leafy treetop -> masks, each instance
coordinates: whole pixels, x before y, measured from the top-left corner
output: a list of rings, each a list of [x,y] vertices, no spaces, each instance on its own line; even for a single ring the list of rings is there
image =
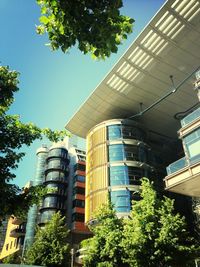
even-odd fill
[[[123,5],[122,0],[76,0],[37,0],[37,2],[40,6],[42,15],[40,18],[41,25],[37,26],[37,33],[40,34],[48,33],[51,49],[56,50],[60,48],[64,52],[68,51],[68,49],[77,44],[78,48],[85,54],[90,52],[94,58],[99,58],[103,59],[110,56],[111,53],[116,53],[118,49],[117,47],[132,31],[132,27],[134,20],[127,16],[121,15],[119,10]]]
[[[18,86],[19,82],[18,78],[19,76],[19,72],[10,70],[8,66],[0,66],[0,218],[8,214],[12,214],[17,206],[14,204],[18,203],[18,199],[21,200],[21,197],[19,197],[20,189],[14,184],[9,183],[16,177],[12,170],[17,168],[20,161],[25,154],[19,150],[24,145],[30,146],[33,141],[37,139],[42,139],[43,135],[44,135],[52,141],[57,141],[64,138],[68,134],[66,130],[60,131],[53,131],[48,128],[42,129],[32,123],[23,123],[20,119],[20,115],[14,115],[6,114],[14,100],[14,93],[19,90]],[[21,202],[22,208],[23,211],[23,201]],[[25,202],[24,201],[25,206],[27,206]]]
[[[38,228],[33,245],[29,249],[25,257],[25,263],[32,265],[40,265],[50,267],[68,266],[67,264],[70,260],[70,256],[69,245],[67,242],[68,232],[69,232],[65,223],[65,217],[61,217],[59,212],[53,215],[50,221],[46,224],[44,228]]]
[[[124,261],[131,267],[138,267],[147,266],[151,267],[182,266],[180,267],[188,266],[189,262],[197,256],[199,252],[199,246],[187,231],[186,226],[185,219],[178,214],[175,213],[174,208],[174,201],[166,197],[160,199],[149,180],[145,178],[142,182],[141,201],[133,201],[132,210],[129,219],[125,220],[122,245],[125,253]]]
[[[199,245],[192,236],[188,233],[184,218],[174,212],[174,201],[166,197],[160,199],[149,180],[144,178],[142,182],[141,191],[141,200],[132,202],[132,210],[128,219],[118,219],[111,203],[103,205],[94,216],[97,220],[97,224],[91,228],[94,236],[82,242],[82,247],[85,248],[85,254],[83,266],[88,267],[145,267],[182,267],[191,266],[191,261],[198,257],[200,252]]]

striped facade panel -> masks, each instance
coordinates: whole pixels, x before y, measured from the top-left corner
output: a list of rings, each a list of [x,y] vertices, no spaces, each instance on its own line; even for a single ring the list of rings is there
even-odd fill
[[[106,141],[107,137],[106,128],[105,124],[102,124],[93,129],[89,132],[87,138],[87,155],[86,178],[86,202],[85,219],[86,223],[92,219],[92,214],[96,208],[102,203],[106,201],[107,195],[108,186],[107,161],[108,161],[107,156],[107,143]]]
[[[86,202],[85,219],[86,223],[87,223],[93,219],[93,214],[98,208],[102,203],[106,203],[108,199],[108,190],[106,187],[105,189],[94,193],[95,194],[91,194],[87,197],[86,198]]]

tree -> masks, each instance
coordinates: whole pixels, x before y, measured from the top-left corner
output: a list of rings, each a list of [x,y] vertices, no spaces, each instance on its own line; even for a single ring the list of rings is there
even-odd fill
[[[142,199],[139,201],[133,201],[132,210],[130,215],[130,219],[124,221],[125,224],[124,228],[122,245],[126,256],[122,259],[131,267],[140,267],[147,266],[157,267],[182,266],[180,267],[188,266],[190,260],[194,259],[199,252],[199,249],[193,238],[187,232],[184,218],[179,215],[174,213],[174,206],[173,208],[174,201],[168,198],[164,197],[164,199],[160,200],[155,192],[151,183],[145,178],[142,183],[142,190],[141,195]]]
[[[21,262],[21,254],[20,252],[16,252],[12,254],[3,259],[2,262],[5,264],[20,264]]]
[[[50,45],[53,50],[61,49],[65,53],[68,49],[77,44],[80,51],[81,51],[85,54],[89,52],[96,58],[102,58],[109,57],[111,53],[116,53],[118,49],[117,47],[132,31],[132,27],[134,20],[126,16],[121,15],[119,10],[123,5],[122,0],[76,0],[37,0],[37,2],[40,6],[42,15],[40,18],[41,25],[37,26],[37,33],[43,34],[47,31],[50,42]]]
[[[61,217],[59,212],[53,215],[50,221],[46,224],[44,228],[38,228],[33,245],[29,249],[25,257],[25,261],[27,264],[40,265],[49,267],[66,266],[70,259],[70,255],[69,246],[67,243],[68,230],[66,225],[64,221],[65,221],[65,217]]]
[[[53,131],[47,128],[45,129],[41,129],[32,123],[24,123],[20,121],[20,117],[17,115],[6,114],[14,100],[14,93],[19,90],[18,86],[19,82],[18,78],[20,74],[16,71],[11,71],[8,66],[0,66],[0,219],[6,215],[9,215],[16,212],[16,208],[18,208],[17,203],[21,204],[21,211],[24,207],[28,207],[28,200],[33,201],[35,196],[36,196],[39,189],[27,191],[20,195],[21,191],[17,185],[9,183],[16,177],[12,170],[17,168],[20,161],[25,154],[19,150],[24,145],[30,146],[33,141],[37,139],[42,139],[43,135],[47,136],[52,141],[57,141],[67,135],[67,131]],[[34,191],[33,198],[31,195]]]
[[[112,204],[110,202],[101,206],[94,216],[96,219],[97,224],[94,226],[90,226],[90,230],[94,235],[93,237],[82,241],[82,248],[85,248],[85,257],[83,258],[84,262],[83,266],[88,267],[119,267],[117,266],[123,267],[128,266],[122,262],[122,251],[121,244],[123,229],[123,224],[121,219],[117,218],[116,213],[114,209]]]

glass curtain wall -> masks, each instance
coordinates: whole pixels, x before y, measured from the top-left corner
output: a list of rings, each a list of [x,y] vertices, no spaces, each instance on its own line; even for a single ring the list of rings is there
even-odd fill
[[[45,224],[48,220],[49,221],[53,214],[60,210],[62,215],[65,215],[66,211],[67,188],[67,181],[69,172],[68,169],[69,162],[68,157],[68,151],[64,148],[56,147],[52,147],[49,151],[46,161],[45,179],[44,184],[46,186],[47,192],[43,200],[42,206],[40,209],[40,218],[39,225]]]
[[[147,167],[150,160],[149,151],[149,146],[145,143],[146,137],[145,131],[132,123],[128,123],[121,121],[121,124],[107,126],[108,153],[109,171],[109,176],[110,194],[111,200],[117,212],[123,214],[129,214],[131,207],[131,200],[138,197],[138,192],[142,177],[148,177],[150,172],[150,168],[144,168],[143,165]]]

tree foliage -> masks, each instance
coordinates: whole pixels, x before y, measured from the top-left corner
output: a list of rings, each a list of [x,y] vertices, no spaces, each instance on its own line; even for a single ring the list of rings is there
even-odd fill
[[[95,235],[93,237],[83,241],[81,246],[86,249],[86,255],[87,255],[84,259],[84,267],[116,267],[121,266],[119,267],[127,266],[122,261],[122,250],[121,245],[123,229],[123,224],[121,219],[117,218],[116,213],[114,209],[112,204],[110,203],[102,205],[95,215],[95,217],[97,222],[96,226],[90,227],[91,232]]]
[[[62,131],[53,131],[47,128],[41,129],[32,123],[23,123],[20,119],[20,115],[11,115],[7,113],[9,109],[14,100],[14,93],[19,90],[18,86],[19,82],[18,78],[20,74],[16,71],[11,71],[8,66],[0,66],[0,218],[7,214],[11,214],[15,212],[16,204],[20,202],[21,208],[23,211],[23,202],[26,206],[27,202],[22,201],[22,197],[20,196],[21,190],[14,184],[9,183],[16,177],[13,171],[17,168],[20,161],[25,154],[20,150],[24,144],[25,145],[30,146],[33,141],[37,139],[42,139],[43,135],[47,136],[51,141],[57,141],[64,138],[67,134],[66,130]]]
[[[20,264],[21,262],[21,254],[20,252],[16,252],[12,254],[11,254],[3,259],[2,262],[5,264]]]
[[[151,267],[178,266],[185,267],[192,258],[193,259],[199,250],[195,244],[194,239],[189,234],[186,229],[186,226],[184,218],[174,212],[174,201],[168,198],[164,197],[164,199],[159,199],[151,183],[145,178],[142,183],[142,189],[141,196],[143,198],[139,201],[133,201],[132,211],[130,215],[130,219],[125,221],[123,245],[125,252],[125,256],[124,261],[128,263],[130,267],[153,266]]]
[[[98,222],[97,226],[92,228],[92,232],[94,233],[94,237],[83,242],[83,246],[86,250],[84,260],[84,266],[91,267],[97,266],[102,267],[120,266],[135,267],[178,267],[190,266],[191,260],[193,260],[199,255],[200,251],[199,247],[195,240],[187,231],[184,218],[174,212],[174,201],[165,197],[160,200],[148,179],[144,178],[142,182],[141,191],[141,201],[133,201],[132,210],[129,218],[121,220],[117,218],[112,206],[108,205],[104,205],[98,212],[96,217]]]
[[[123,5],[122,0],[76,0],[37,0],[37,2],[40,6],[42,15],[40,18],[41,25],[37,26],[37,33],[43,34],[47,31],[50,42],[50,45],[53,50],[61,49],[64,53],[73,46],[77,44],[79,50],[85,54],[89,52],[96,58],[102,58],[109,57],[111,53],[116,53],[118,49],[117,47],[132,31],[132,27],[134,20],[126,16],[121,15],[119,10]]]
[[[67,264],[70,260],[70,255],[69,246],[67,242],[68,232],[64,217],[62,218],[59,212],[53,215],[51,220],[46,224],[44,228],[38,228],[33,245],[28,250],[24,261],[28,264],[47,266],[48,267],[67,266]]]

